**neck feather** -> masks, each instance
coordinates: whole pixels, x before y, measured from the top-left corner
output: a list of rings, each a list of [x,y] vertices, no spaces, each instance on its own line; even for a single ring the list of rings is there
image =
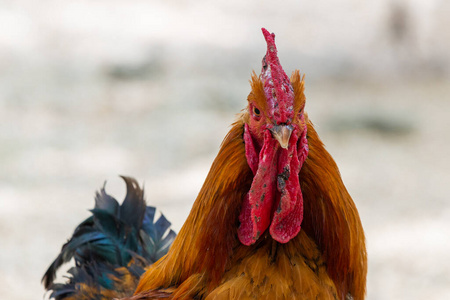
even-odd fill
[[[314,239],[324,255],[327,262],[328,273],[335,283],[344,298],[347,293],[351,293],[354,299],[364,299],[367,268],[367,262],[364,233],[358,212],[354,203],[343,183],[337,166],[330,154],[326,150],[311,122],[308,122],[308,140],[310,149],[308,157],[300,172],[300,183],[304,198],[304,218],[302,227],[309,236]]]
[[[234,250],[241,245],[237,237],[238,219],[243,200],[251,185],[253,175],[246,160],[243,138],[244,119],[240,118],[234,125],[226,137],[187,219],[174,242],[168,254],[152,266],[142,277],[136,292],[176,285],[189,280],[196,281],[190,286],[207,286],[212,287],[218,284]],[[356,299],[364,299],[367,263],[364,234],[357,210],[341,179],[339,171],[333,159],[325,149],[311,123],[307,121],[308,131],[309,154],[299,174],[301,187],[304,199],[304,217],[301,229],[317,244],[326,259],[328,271],[343,299],[348,292]],[[290,244],[295,245],[302,236],[298,235]],[[197,294],[206,292],[199,289]]]

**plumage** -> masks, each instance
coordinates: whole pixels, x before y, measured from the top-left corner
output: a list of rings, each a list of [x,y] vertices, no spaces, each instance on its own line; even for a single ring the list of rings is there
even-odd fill
[[[104,187],[96,193],[94,209],[91,210],[92,216],[83,221],[76,229],[70,240],[63,246],[61,252],[46,272],[42,280],[46,289],[53,291],[49,297],[56,299],[110,299],[114,297],[124,297],[130,295],[136,287],[139,278],[144,271],[146,267],[165,255],[175,236],[174,232],[169,229],[171,223],[162,215],[155,221],[155,208],[145,205],[144,193],[133,178],[123,177],[128,190],[126,196],[121,206],[114,198],[107,194]],[[57,269],[72,259],[75,261],[75,266],[69,269],[66,283],[55,283]]]
[[[224,140],[188,217],[166,255],[151,265],[141,277],[133,296],[123,299],[353,299],[362,300],[365,296],[367,261],[364,233],[357,209],[343,183],[336,163],[326,150],[305,110],[304,78],[299,71],[294,71],[289,79],[286,75],[278,58],[274,35],[263,29],[263,33],[267,43],[267,50],[260,76],[253,73],[250,83],[251,87],[247,107],[239,116]],[[110,210],[120,210],[114,206]]]

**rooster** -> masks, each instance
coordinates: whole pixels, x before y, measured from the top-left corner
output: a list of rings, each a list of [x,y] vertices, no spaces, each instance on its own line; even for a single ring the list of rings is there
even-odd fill
[[[241,113],[224,140],[188,217],[166,255],[150,266],[141,277],[134,294],[129,300],[152,299],[364,299],[366,282],[367,262],[364,233],[357,209],[343,183],[335,162],[325,149],[305,111],[304,78],[298,71],[294,71],[289,79],[279,62],[274,36],[263,27],[262,31],[267,44],[267,51],[262,61],[261,75],[252,74],[251,85],[247,108]]]

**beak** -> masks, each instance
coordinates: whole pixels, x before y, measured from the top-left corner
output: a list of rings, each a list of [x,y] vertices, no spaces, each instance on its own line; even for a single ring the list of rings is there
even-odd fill
[[[288,147],[290,137],[293,130],[293,127],[290,125],[275,125],[273,128],[269,129],[272,133],[273,137],[280,143],[280,145],[283,149],[287,149]]]

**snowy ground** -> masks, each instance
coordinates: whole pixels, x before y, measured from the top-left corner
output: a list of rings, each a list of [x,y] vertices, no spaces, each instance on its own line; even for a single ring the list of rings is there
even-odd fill
[[[251,70],[259,71],[265,45],[259,28],[263,26],[276,33],[281,62],[288,73],[297,67],[306,74],[307,109],[327,147],[339,165],[345,182],[359,209],[366,232],[369,256],[368,299],[445,299],[450,297],[450,206],[447,195],[450,178],[450,122],[448,116],[450,109],[450,42],[448,14],[450,6],[442,1],[369,1],[364,4],[354,1],[284,1],[286,6],[273,7],[273,3],[258,1],[219,1],[215,7],[205,1],[86,1],[43,0],[38,2],[16,0],[0,2],[0,249],[0,295],[5,299],[41,299],[44,293],[40,278],[76,225],[89,215],[94,193],[107,180],[107,190],[119,198],[124,194],[124,187],[117,174],[132,175],[145,185],[148,202],[158,207],[172,221],[175,231],[181,227],[234,116],[245,106]]]

